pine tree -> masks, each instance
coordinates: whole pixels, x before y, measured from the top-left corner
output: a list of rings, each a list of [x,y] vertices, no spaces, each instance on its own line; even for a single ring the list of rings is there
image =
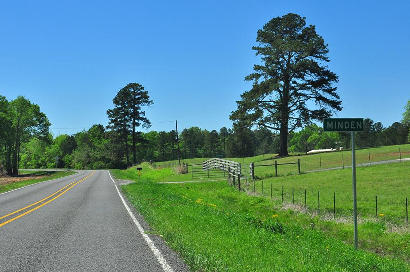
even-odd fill
[[[138,136],[136,130],[138,126],[148,127],[152,124],[150,122],[145,116],[145,112],[142,107],[151,105],[153,103],[150,99],[147,91],[145,91],[143,86],[137,83],[129,83],[119,91],[113,100],[114,108],[107,111],[107,114],[109,118],[109,125],[108,127],[116,131],[119,137],[123,143],[127,166],[129,165],[129,152],[128,137],[131,132],[132,134],[132,141],[133,161],[134,165],[137,161],[136,154],[136,144]]]
[[[321,120],[330,116],[333,110],[342,110],[340,98],[336,92],[337,88],[332,85],[338,81],[337,75],[329,70],[325,64],[329,62],[327,46],[321,36],[316,33],[315,26],[311,25],[307,26],[304,18],[296,14],[290,13],[281,17],[272,18],[257,34],[257,41],[259,45],[251,48],[256,51],[256,55],[261,56],[262,64],[254,65],[254,72],[244,79],[254,82],[252,88],[241,95],[241,100],[237,102],[239,108],[230,115],[231,120],[247,124],[249,126],[256,125],[280,131],[280,156],[288,156],[288,150],[287,145],[289,132],[314,120]]]

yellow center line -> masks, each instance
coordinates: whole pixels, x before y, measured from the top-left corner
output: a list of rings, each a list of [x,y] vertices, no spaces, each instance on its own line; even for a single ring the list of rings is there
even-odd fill
[[[74,182],[71,182],[57,191],[50,195],[38,201],[20,209],[5,215],[1,217],[0,216],[0,220],[7,217],[31,207],[50,198],[66,188],[72,184],[76,182],[77,181],[72,181]]]
[[[71,184],[72,185],[59,194],[51,199],[23,213],[4,222],[0,224],[0,228],[7,224],[12,222],[42,207],[60,197],[80,183],[82,182],[94,174],[94,171],[93,173],[80,180],[75,183],[71,183],[65,186],[56,192],[40,201],[36,202],[37,203],[49,198],[57,193]],[[31,205],[19,210],[20,211],[34,205],[35,204],[31,204]],[[10,214],[8,215],[14,214],[19,211],[17,211]],[[7,216],[2,217],[3,218]]]

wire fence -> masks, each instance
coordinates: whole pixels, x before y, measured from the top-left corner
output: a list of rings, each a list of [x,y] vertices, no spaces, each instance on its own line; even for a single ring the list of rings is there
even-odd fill
[[[246,183],[244,190],[251,194],[266,197],[271,199],[281,206],[298,210],[304,212],[323,216],[334,220],[350,218],[353,214],[352,203],[353,201],[351,193],[334,191],[327,189],[321,190],[309,188],[303,189],[290,187],[280,186],[274,182],[263,180],[254,180]],[[376,218],[382,220],[387,220],[397,224],[401,224],[405,223],[408,227],[408,197],[404,196],[396,197],[393,199],[382,194],[364,194],[358,198],[358,214],[363,218]]]
[[[284,158],[271,158],[266,160],[255,162],[250,162],[248,170],[246,166],[244,168],[243,174],[248,176],[250,179],[257,178],[261,179],[265,178],[290,175],[295,175],[303,173],[336,169],[342,169],[351,167],[351,151],[347,150],[334,152],[300,156],[292,156]],[[390,148],[387,150],[382,150],[378,151],[377,149],[370,150],[358,150],[356,153],[356,160],[357,166],[370,166],[374,164],[386,162],[397,162],[408,161],[410,158],[410,146],[406,146],[403,148]]]

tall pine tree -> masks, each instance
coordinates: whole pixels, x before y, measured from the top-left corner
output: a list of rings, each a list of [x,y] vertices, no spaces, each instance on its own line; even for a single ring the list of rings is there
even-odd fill
[[[287,145],[289,132],[314,120],[321,120],[330,116],[333,110],[342,110],[340,98],[336,92],[337,88],[333,86],[338,80],[337,75],[329,70],[325,64],[329,62],[327,46],[321,36],[316,33],[315,26],[311,25],[307,26],[304,18],[296,14],[290,13],[281,17],[272,18],[257,34],[257,41],[260,45],[252,47],[263,62],[254,66],[254,72],[244,79],[254,82],[252,88],[241,95],[241,100],[237,102],[238,108],[229,116],[232,120],[250,125],[256,125],[279,131],[280,135],[280,156],[288,156],[288,151]]]
[[[129,152],[128,137],[131,132],[132,140],[133,164],[137,163],[136,152],[136,146],[138,135],[136,128],[140,126],[147,127],[151,125],[150,121],[145,117],[145,112],[141,107],[152,105],[153,103],[148,94],[148,91],[145,91],[143,86],[137,83],[129,83],[117,93],[113,100],[114,108],[107,111],[107,114],[109,118],[109,125],[108,127],[116,131],[119,137],[123,143],[127,166],[129,163]]]

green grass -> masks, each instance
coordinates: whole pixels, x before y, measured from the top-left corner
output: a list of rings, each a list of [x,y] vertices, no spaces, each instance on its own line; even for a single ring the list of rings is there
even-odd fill
[[[351,151],[339,151],[335,152],[332,152],[308,155],[294,155],[284,158],[277,158],[275,154],[268,154],[245,158],[231,158],[231,159],[242,163],[242,170],[245,175],[249,176],[249,164],[254,161],[255,165],[255,175],[259,178],[265,178],[275,176],[275,171],[274,166],[259,166],[262,165],[273,165],[275,160],[277,160],[278,164],[285,163],[297,163],[297,160],[300,159],[301,171],[304,172],[321,169],[347,166],[351,166]],[[356,162],[357,164],[387,160],[399,159],[401,154],[402,158],[410,158],[410,144],[403,144],[405,145],[386,146],[374,148],[362,149],[356,151]],[[282,176],[292,174],[297,174],[298,172],[297,164],[292,165],[278,165],[278,174]]]
[[[334,193],[336,193],[336,216],[352,216],[352,169],[336,170],[297,175],[285,176],[256,181],[255,189],[258,194],[262,194],[262,182],[264,195],[270,197],[272,187],[272,195],[276,205],[281,204],[282,185],[284,189],[284,201],[288,203],[293,202],[293,194],[295,203],[304,206],[304,191],[306,190],[307,199],[306,204],[309,209],[316,211],[318,207],[317,193],[320,192],[320,210],[323,212],[333,213],[333,201]],[[404,224],[406,215],[405,204],[406,197],[410,198],[410,162],[397,163],[363,167],[357,168],[357,196],[359,217],[372,218],[376,218],[376,210],[375,197],[378,196],[378,220],[390,221],[395,224]],[[251,181],[248,190],[253,191],[253,184]]]
[[[255,175],[259,178],[267,178],[275,175],[275,171],[274,166],[260,166],[263,165],[273,165],[275,160],[279,163],[287,163],[291,162],[296,163],[298,159],[300,159],[302,172],[320,169],[339,167],[346,166],[351,166],[351,151],[345,151],[331,152],[318,154],[308,155],[291,154],[291,156],[284,158],[278,158],[276,154],[265,154],[252,157],[238,158],[226,158],[229,160],[233,160],[242,163],[242,171],[245,176],[249,176],[249,164],[253,161],[255,164]],[[356,164],[395,159],[399,159],[401,154],[402,158],[410,158],[410,144],[404,144],[402,145],[386,146],[374,148],[361,149],[356,151]],[[278,174],[281,175],[298,174],[298,169],[296,164],[294,165],[279,165],[278,170]],[[208,158],[195,158],[193,159],[186,159],[182,161],[191,164],[200,164]],[[158,167],[169,167],[177,164],[177,161],[160,162],[154,163]]]
[[[112,171],[116,177],[136,180],[140,178],[138,182],[122,187],[129,199],[140,211],[158,234],[162,235],[167,242],[180,253],[193,270],[217,271],[409,271],[410,254],[408,226],[403,224],[404,202],[398,209],[394,204],[400,204],[399,200],[409,194],[408,177],[410,162],[403,162],[399,164],[383,165],[358,168],[358,179],[359,210],[361,218],[368,218],[359,224],[359,247],[365,250],[356,252],[352,249],[353,239],[353,227],[349,216],[351,203],[351,170],[347,169],[275,178],[264,180],[264,197],[247,195],[243,192],[239,193],[225,182],[173,184],[158,184],[159,181],[180,180],[191,180],[190,174],[178,176],[172,168],[154,169],[145,164],[140,177],[134,168],[122,171]],[[317,188],[321,193],[321,216],[305,213],[303,209],[293,209],[303,202],[303,194],[305,187],[309,191],[307,204],[311,211],[315,210],[317,203]],[[374,220],[372,196],[376,191],[379,196],[379,211],[385,215]],[[283,183],[285,190],[285,202],[291,202],[291,190],[295,192],[296,205],[287,205],[283,208],[280,195]],[[333,209],[333,193],[336,189],[337,193],[337,221],[329,220],[329,214]],[[256,188],[260,194],[262,181],[258,180]],[[270,183],[272,184],[274,198],[270,200]],[[369,252],[378,253],[381,257]]]
[[[159,184],[155,181],[161,181],[164,173],[156,175],[143,173],[140,181],[121,187],[129,199],[144,216],[155,232],[163,237],[171,247],[178,251],[193,271],[409,271],[409,266],[404,260],[392,259],[361,250],[355,252],[350,241],[346,242],[345,236],[351,236],[352,230],[351,226],[322,220],[288,210],[281,210],[267,198],[250,196],[243,192],[239,192],[225,182],[177,184]],[[401,245],[401,254],[398,249],[397,258],[404,259],[409,256],[407,245],[399,239],[390,240],[393,247],[395,243]],[[374,227],[369,227],[376,237],[384,234],[383,223],[373,223],[379,226],[378,233],[374,233]],[[368,230],[368,225],[360,225],[359,232],[363,236]],[[395,256],[395,252],[385,251],[385,248],[379,247],[381,253]],[[362,236],[360,247],[370,247]]]
[[[178,174],[175,167],[163,168],[159,168],[155,169],[148,163],[144,163],[137,167],[142,167],[143,170],[140,174],[136,167],[132,167],[125,170],[119,170],[115,169],[111,170],[111,171],[117,179],[133,180],[137,181],[143,179],[149,179],[156,182],[192,181],[199,181],[196,177],[192,178],[192,173],[182,174]],[[220,172],[217,178],[212,177],[212,180],[223,180],[223,172]]]
[[[10,184],[0,185],[0,193],[1,193],[16,189],[29,185],[49,180],[63,177],[74,174],[76,172],[74,171],[61,171],[57,172],[51,171],[32,171],[26,170],[28,171],[20,171],[20,174],[29,174],[34,176],[45,175],[45,177],[38,179],[31,179],[23,181],[11,183]]]

